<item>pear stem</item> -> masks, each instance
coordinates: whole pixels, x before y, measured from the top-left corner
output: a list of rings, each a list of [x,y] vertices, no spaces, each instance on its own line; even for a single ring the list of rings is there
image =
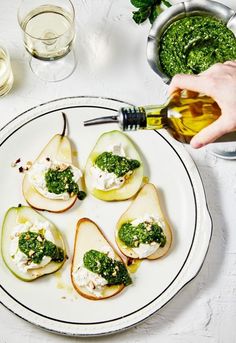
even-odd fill
[[[61,135],[63,138],[65,135],[65,134],[67,123],[66,116],[64,112],[62,112],[63,122],[63,129]]]

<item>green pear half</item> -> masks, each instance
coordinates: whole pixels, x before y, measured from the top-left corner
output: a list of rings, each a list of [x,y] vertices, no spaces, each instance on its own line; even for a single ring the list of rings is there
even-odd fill
[[[76,281],[73,273],[81,266],[83,265],[83,257],[86,252],[92,249],[100,251],[104,251],[104,248],[107,246],[113,250],[114,254],[116,260],[123,262],[121,258],[108,241],[102,232],[99,228],[94,222],[87,218],[83,218],[78,221],[76,229],[74,245],[74,251],[72,260],[71,273],[71,277],[72,283],[76,291],[81,295],[86,298],[93,300],[100,300],[108,298],[113,296],[119,293],[124,288],[123,284],[119,285],[105,286],[101,295],[102,296],[97,296],[91,293],[84,287],[80,287]]]
[[[124,242],[121,241],[118,236],[118,232],[121,227],[124,223],[131,222],[137,218],[142,217],[146,214],[152,215],[160,219],[164,224],[163,231],[166,237],[166,243],[164,247],[160,247],[151,255],[146,258],[152,260],[162,257],[169,251],[171,245],[172,239],[172,232],[170,227],[161,209],[156,187],[153,184],[149,183],[143,186],[127,210],[120,218],[116,226],[115,238],[118,246],[121,252],[128,257],[135,258],[133,259],[139,258],[132,248],[127,247]]]
[[[75,202],[77,198],[77,194],[67,200],[57,199],[49,199],[40,194],[34,187],[31,183],[29,175],[26,173],[24,177],[22,187],[23,195],[28,204],[32,207],[38,210],[46,210],[50,212],[60,213],[65,211],[72,207]],[[35,163],[41,160],[48,158],[65,163],[72,164],[72,151],[70,142],[68,138],[57,133],[49,142],[44,148],[40,154],[34,162]]]
[[[28,221],[32,223],[36,221],[49,221],[51,225],[50,229],[53,236],[55,242],[54,244],[61,248],[65,251],[65,247],[62,236],[59,231],[54,224],[31,208],[27,206],[22,206],[20,207],[13,207],[8,210],[5,216],[2,228],[1,243],[1,249],[2,257],[5,263],[8,268],[15,276],[24,281],[32,281],[44,275],[53,273],[62,267],[65,260],[59,263],[51,261],[50,263],[43,267],[36,269],[31,269],[24,273],[18,269],[11,256],[10,251],[11,251],[12,233],[14,229],[17,225],[22,224]]]
[[[97,198],[106,201],[123,200],[128,199],[134,195],[138,191],[141,186],[143,177],[143,168],[141,159],[134,145],[127,135],[117,130],[107,132],[101,135],[98,140],[94,148],[90,154],[87,161],[85,171],[85,181],[88,191],[92,194]],[[110,146],[121,143],[127,158],[134,159],[138,160],[141,164],[139,168],[135,169],[132,174],[119,189],[114,189],[106,191],[101,190],[94,188],[94,182],[93,178],[91,174],[91,168],[94,164],[97,157],[104,152],[110,147]]]

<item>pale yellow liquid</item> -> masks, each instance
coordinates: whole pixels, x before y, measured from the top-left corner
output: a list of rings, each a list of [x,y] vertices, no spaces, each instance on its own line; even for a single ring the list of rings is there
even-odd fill
[[[0,96],[2,96],[8,93],[12,86],[13,82],[13,76],[11,66],[9,59],[4,50],[0,48]]]
[[[37,8],[30,12],[21,23],[21,26],[25,32],[24,39],[25,47],[31,55],[39,59],[46,60],[56,60],[66,55],[71,49],[75,35],[73,19],[71,15],[63,9],[61,7],[49,5],[45,5]]]

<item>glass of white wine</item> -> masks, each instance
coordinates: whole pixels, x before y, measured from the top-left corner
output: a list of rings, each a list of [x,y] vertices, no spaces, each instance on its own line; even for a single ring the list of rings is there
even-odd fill
[[[6,95],[10,90],[12,87],[14,79],[13,76],[10,60],[10,57],[7,49],[0,43],[0,96]]]
[[[73,3],[69,0],[22,0],[21,4],[18,11],[18,20],[23,33],[24,44],[26,49],[30,55],[30,59],[29,63],[32,70],[40,79],[47,81],[60,81],[72,74],[76,66],[76,56],[73,47],[75,36],[75,13]]]

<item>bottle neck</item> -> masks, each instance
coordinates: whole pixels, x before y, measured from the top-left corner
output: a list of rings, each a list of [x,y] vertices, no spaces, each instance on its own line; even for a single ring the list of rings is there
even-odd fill
[[[129,130],[148,129],[160,129],[166,126],[167,114],[167,109],[163,106],[144,106],[142,107],[137,107],[121,108],[118,115],[121,128],[125,131]]]

